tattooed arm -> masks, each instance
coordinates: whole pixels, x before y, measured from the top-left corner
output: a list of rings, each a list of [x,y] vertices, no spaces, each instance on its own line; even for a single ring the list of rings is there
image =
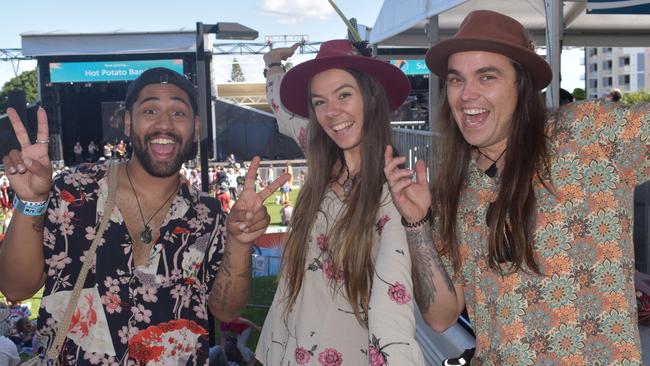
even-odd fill
[[[45,214],[34,216],[28,216],[16,210],[12,218],[4,240],[0,245],[0,291],[11,301],[17,301],[31,297],[44,283],[43,231],[45,219]],[[52,170],[45,141],[49,141],[47,116],[43,109],[39,108],[37,114],[38,127],[36,140],[41,142],[32,144],[20,118],[14,109],[8,107],[7,112],[17,139],[21,146],[21,150],[11,150],[2,160],[11,187],[19,199],[26,202],[47,202],[52,184]]]
[[[239,243],[233,238],[229,238],[227,241],[219,270],[213,284],[208,300],[208,306],[213,315],[218,319],[222,321],[231,321],[237,318],[245,306],[248,299],[251,282],[251,265],[252,259],[251,250],[251,246]]]
[[[456,321],[464,306],[464,299],[461,285],[453,285],[443,265],[434,244],[430,219],[415,228],[406,228],[407,240],[412,260],[412,273],[414,285],[414,293],[416,301],[426,322],[436,331],[443,331]],[[390,187],[393,202],[401,215],[407,222],[413,223],[422,221],[431,206],[431,197],[428,183],[426,177],[426,168],[423,160],[418,160],[415,167],[415,180],[413,180],[414,172],[409,169],[402,169],[405,159],[401,156],[394,156],[392,147],[388,146],[385,151],[384,162],[384,172]]]
[[[270,222],[270,217],[262,202],[289,179],[289,175],[285,173],[257,194],[254,189],[255,181],[260,161],[256,156],[251,163],[246,175],[244,187],[240,196],[231,210],[226,223],[227,233],[226,245],[221,264],[208,299],[208,306],[213,315],[221,321],[231,321],[238,317],[245,305],[248,299],[252,275],[252,255],[251,251],[252,243],[264,233]]]
[[[425,320],[434,330],[441,332],[445,330],[455,322],[464,307],[464,298],[462,285],[454,284],[446,271],[434,244],[429,220],[417,228],[406,228],[407,241],[412,260],[412,273],[414,284],[414,293],[416,301]]]

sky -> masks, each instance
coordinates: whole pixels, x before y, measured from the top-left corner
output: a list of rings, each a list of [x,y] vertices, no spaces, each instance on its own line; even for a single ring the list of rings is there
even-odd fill
[[[74,33],[104,32],[118,30],[155,31],[185,28],[195,29],[197,20],[205,23],[236,22],[259,31],[259,38],[253,42],[264,42],[267,35],[307,35],[312,42],[346,37],[346,27],[326,0],[187,0],[181,1],[159,0],[114,0],[107,2],[72,0],[30,0],[8,2],[2,6],[2,31],[0,35],[0,48],[21,48],[20,34],[26,32],[41,32],[62,31]],[[372,27],[383,4],[383,0],[336,0],[336,3],[347,17],[355,17],[360,24]],[[575,87],[584,87],[584,81],[579,80],[581,50],[563,52],[562,86],[571,91]],[[263,80],[261,73],[263,66],[261,56],[237,56],[248,82],[259,82]],[[14,68],[18,66],[19,72],[33,69],[36,63],[32,61],[22,61],[18,64],[0,60],[0,86],[14,76]],[[216,80],[226,81],[230,75],[232,56],[221,56],[216,59]],[[295,64],[314,55],[294,57],[291,61]]]

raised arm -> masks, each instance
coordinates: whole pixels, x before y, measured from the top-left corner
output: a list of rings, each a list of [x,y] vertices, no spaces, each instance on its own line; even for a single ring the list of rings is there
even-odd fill
[[[257,194],[254,189],[255,181],[260,160],[257,156],[252,162],[246,175],[243,191],[231,210],[226,222],[227,232],[226,243],[219,270],[213,284],[208,300],[209,309],[216,318],[222,321],[231,321],[238,317],[248,300],[252,273],[251,265],[252,259],[251,250],[253,242],[264,233],[270,222],[270,217],[263,203],[270,195],[289,179],[287,173],[281,176]]]
[[[48,124],[45,110],[40,107],[37,113],[38,127],[36,142],[32,144],[22,122],[14,109],[10,108],[6,111],[21,147],[21,151],[13,150],[2,160],[12,188],[16,194],[17,201],[13,216],[0,249],[0,291],[11,301],[23,300],[30,297],[42,286],[45,276],[44,272],[43,235],[45,218],[52,181],[52,170],[48,154]]]
[[[412,271],[415,298],[425,321],[435,330],[440,332],[445,330],[456,321],[464,306],[464,299],[462,286],[458,284],[454,285],[446,271],[433,240],[430,215],[431,197],[426,177],[426,169],[423,161],[418,161],[416,165],[416,181],[411,180],[414,174],[411,170],[398,168],[405,162],[405,157],[393,157],[393,147],[387,146],[385,153],[385,165],[384,170],[396,208],[407,223],[406,230],[406,236],[412,261]]]
[[[304,153],[306,152],[307,144],[307,132],[308,120],[287,111],[282,105],[280,95],[280,85],[284,76],[284,72],[281,66],[281,62],[286,60],[293,55],[295,51],[300,44],[296,43],[292,47],[278,48],[274,48],[264,55],[264,58],[267,82],[266,87],[267,100],[278,123],[278,128],[281,133],[294,139]]]

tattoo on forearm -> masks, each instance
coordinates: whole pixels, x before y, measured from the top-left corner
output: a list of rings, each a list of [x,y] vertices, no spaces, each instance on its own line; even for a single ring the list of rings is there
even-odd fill
[[[41,215],[39,216],[35,216],[32,221],[32,228],[37,232],[42,233],[44,230],[45,215]]]
[[[431,306],[435,302],[436,282],[443,281],[447,287],[447,289],[455,295],[455,288],[443,265],[439,255],[434,245],[431,233],[431,228],[429,224],[425,224],[418,230],[406,230],[407,240],[411,254],[414,286],[414,294],[418,305],[422,312],[428,312]]]
[[[250,275],[249,271],[243,271],[240,273],[233,275],[233,262],[231,258],[231,253],[225,249],[221,262],[219,270],[222,279],[219,281],[220,276],[218,274],[209,297],[209,302],[212,306],[221,311],[226,311],[235,305],[231,304],[233,300],[239,298],[238,294],[233,295],[230,291],[235,291],[237,286],[233,286],[234,283],[241,285],[241,280],[235,278],[247,278],[250,282]],[[248,288],[248,282],[242,287]]]

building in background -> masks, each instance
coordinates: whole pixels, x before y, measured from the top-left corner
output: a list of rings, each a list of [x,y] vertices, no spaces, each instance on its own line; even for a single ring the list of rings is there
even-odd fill
[[[630,47],[607,47],[591,48],[587,47],[585,51],[586,75],[587,80],[586,85],[586,89],[587,97],[591,99],[603,97],[607,95],[612,88],[617,88],[624,92],[633,92],[649,88],[650,80],[650,48]]]

